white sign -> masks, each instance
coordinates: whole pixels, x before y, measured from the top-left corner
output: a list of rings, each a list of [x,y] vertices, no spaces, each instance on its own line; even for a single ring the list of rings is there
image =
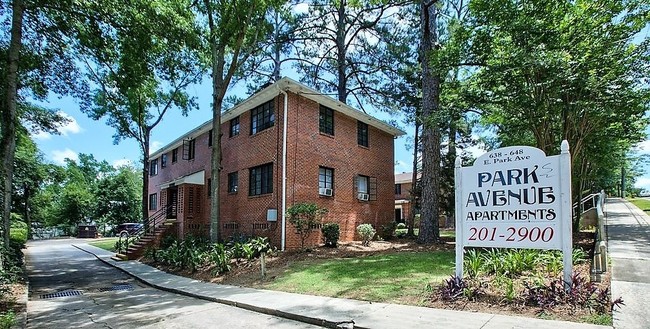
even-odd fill
[[[476,159],[473,166],[461,168],[460,159],[456,160],[455,180],[456,194],[456,229],[457,275],[462,277],[462,256],[464,246],[481,247],[555,249],[568,251],[570,267],[571,261],[571,187],[570,156],[568,150],[568,143],[563,141],[561,155],[547,157],[542,150],[527,146],[506,147],[489,152]],[[565,258],[565,280],[567,263]]]

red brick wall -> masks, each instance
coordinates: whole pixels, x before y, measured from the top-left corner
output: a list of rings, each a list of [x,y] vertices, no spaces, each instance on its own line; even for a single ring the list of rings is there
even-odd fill
[[[323,221],[340,223],[342,242],[357,239],[356,226],[363,223],[371,223],[378,232],[381,226],[393,220],[394,212],[393,136],[369,126],[369,147],[357,146],[357,120],[334,111],[335,136],[320,135],[318,125],[319,105],[313,101],[289,92],[287,160],[287,206],[300,202],[314,202],[329,210]],[[222,239],[241,234],[248,236],[268,236],[274,246],[280,246],[281,233],[282,145],[283,102],[285,97],[281,94],[274,98],[275,126],[250,136],[250,110],[243,113],[239,116],[240,134],[229,138],[229,121],[222,124],[222,148],[223,152],[220,191],[221,204],[220,235]],[[208,145],[208,137],[205,133],[196,139],[196,158],[192,161],[182,160],[182,146],[179,150],[179,159],[177,163],[171,164],[171,149],[168,153],[168,164],[166,168],[160,168],[157,176],[150,177],[150,194],[160,190],[159,184],[205,169],[206,182],[202,190],[201,200],[209,201],[207,194],[207,180],[210,175],[210,157],[211,149]],[[179,187],[179,204],[184,205],[179,211],[179,234],[186,234],[198,227],[202,230],[209,227],[210,202],[202,202],[202,211],[195,212],[190,220],[187,213],[189,189]],[[273,193],[249,197],[249,168],[273,162]],[[357,200],[354,181],[357,174],[377,178],[377,200],[364,202]],[[318,195],[318,180],[319,166],[334,168],[334,197],[323,197]],[[287,223],[286,248],[291,249],[300,247],[300,240],[292,225]],[[238,192],[228,193],[228,173],[238,172]],[[278,209],[278,222],[267,222],[267,209]],[[321,242],[320,230],[315,230],[307,244],[313,245]],[[165,204],[166,198],[163,193],[159,197],[159,203]],[[201,194],[193,190],[194,195]]]
[[[401,194],[396,194],[395,197],[396,200],[405,199],[407,200],[410,199],[410,192],[412,184],[413,183],[401,183]]]
[[[395,196],[395,200],[405,200],[410,201],[411,195],[410,196],[410,191],[412,187],[412,183],[401,183],[401,194],[396,194]],[[408,203],[400,203],[402,211],[402,218],[405,222],[409,219],[411,211],[411,206],[410,202],[406,202]]]
[[[290,94],[289,108],[288,151],[287,167],[288,171],[287,192],[287,205],[302,202],[314,202],[329,210],[323,222],[339,222],[342,242],[357,239],[356,228],[360,223],[371,223],[378,232],[381,226],[391,221],[394,216],[394,208],[393,137],[369,125],[369,148],[357,145],[357,121],[334,110],[334,136],[321,134],[318,127],[319,106],[316,102]],[[354,181],[357,174],[377,178],[377,201],[358,201]],[[319,166],[334,168],[334,197],[318,196],[318,180]],[[287,234],[287,248],[300,247],[299,237],[293,234]],[[320,231],[315,231],[309,242],[313,244],[320,243]],[[290,225],[287,231],[295,234],[295,229]]]
[[[280,246],[280,227],[279,222],[271,223],[266,220],[267,209],[277,209],[280,214],[281,200],[281,157],[282,107],[281,98],[274,98],[275,125],[251,136],[251,111],[249,110],[239,116],[240,132],[237,136],[229,137],[230,122],[222,123],[222,148],[223,152],[220,190],[221,200],[221,237],[225,239],[235,235],[242,234],[249,236],[268,236],[274,246]],[[273,162],[273,193],[254,196],[249,196],[249,168],[261,165]],[[238,191],[234,193],[228,193],[228,173],[238,172]]]
[[[191,160],[183,160],[183,145],[178,147],[178,161],[172,164],[172,150],[167,150],[167,167],[161,168],[161,155],[157,156],[158,162],[158,174],[154,176],[149,176],[149,194],[158,193],[158,210],[167,206],[167,184],[163,190],[160,185],[164,183],[168,183],[178,178],[204,170],[205,171],[206,181],[210,174],[210,169],[211,147],[208,146],[208,134],[206,133],[200,135],[196,134],[188,136],[188,139],[195,138],[195,157]],[[182,184],[178,186],[178,205],[177,209],[178,233],[181,237],[186,234],[197,234],[205,228],[199,229],[196,228],[198,223],[209,223],[209,203],[206,197],[207,191],[207,185]],[[192,213],[187,213],[189,203],[190,186],[193,194],[192,202],[195,206]],[[150,216],[156,211],[149,211]],[[196,207],[197,204],[201,206]]]

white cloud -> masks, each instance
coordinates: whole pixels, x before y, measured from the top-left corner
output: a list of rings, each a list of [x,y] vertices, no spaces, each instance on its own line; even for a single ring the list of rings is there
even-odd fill
[[[650,177],[643,176],[645,177],[638,177],[634,185],[637,188],[641,188],[647,190],[645,191],[650,191]]]
[[[75,134],[79,133],[83,130],[82,129],[75,119],[75,118],[71,116],[64,112],[61,111],[57,113],[69,120],[66,124],[59,127],[58,130],[62,135],[67,136],[70,134]]]
[[[639,143],[635,146],[635,150],[642,154],[650,154],[650,140],[645,140]]]
[[[404,161],[400,160],[396,160],[395,162],[394,169],[394,173],[400,173],[407,172],[411,171],[410,165]]]
[[[66,150],[53,150],[51,153],[51,157],[54,162],[61,165],[65,164],[65,158],[70,159],[76,161],[78,160],[78,154],[68,148],[64,149]]]
[[[129,166],[133,167],[134,166],[134,162],[133,161],[129,159],[124,158],[122,159],[115,160],[112,162],[112,166],[115,168],[123,167],[125,166]]]
[[[160,149],[163,145],[163,143],[159,141],[152,141],[150,144],[150,149],[149,154],[151,154],[155,152]]]
[[[40,131],[37,133],[32,135],[32,138],[35,140],[47,140],[51,139],[52,135],[51,134],[44,131]]]
[[[59,126],[56,128],[61,135],[66,136],[73,134],[77,134],[83,131],[83,130],[74,117],[62,111],[57,112],[57,114],[69,120],[66,123]],[[32,139],[33,138],[37,140],[47,140],[51,139],[52,135],[48,133],[40,130],[37,134],[32,135]]]
[[[293,12],[297,14],[304,14],[308,13],[309,9],[309,4],[307,3],[300,3],[293,7]]]
[[[477,158],[482,155],[486,153],[487,152],[483,149],[483,145],[481,144],[477,145],[474,145],[467,148],[466,151],[472,155],[472,157]]]

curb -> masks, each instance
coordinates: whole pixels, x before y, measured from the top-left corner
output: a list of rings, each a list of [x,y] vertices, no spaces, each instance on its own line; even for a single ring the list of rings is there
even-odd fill
[[[325,319],[306,316],[258,306],[250,304],[235,302],[230,300],[205,296],[170,287],[166,287],[141,278],[125,269],[99,256],[91,251],[84,249],[77,245],[71,245],[78,249],[94,256],[99,260],[106,264],[115,268],[133,277],[139,281],[147,285],[157,289],[182,295],[208,301],[222,304],[247,310],[268,315],[280,317],[291,320],[328,328],[347,328],[340,325],[344,324],[348,324],[350,321],[340,321],[336,322]],[[368,327],[354,325],[354,328],[363,329],[371,329]]]

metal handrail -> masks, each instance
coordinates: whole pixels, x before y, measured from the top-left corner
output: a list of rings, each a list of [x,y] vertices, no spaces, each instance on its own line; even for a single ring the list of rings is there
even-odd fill
[[[171,204],[164,207],[157,211],[147,219],[144,225],[131,234],[128,232],[119,235],[118,243],[118,247],[117,253],[121,253],[123,246],[124,255],[126,255],[129,245],[130,241],[135,240],[134,243],[147,233],[154,233],[156,228],[165,221],[166,217],[170,210],[172,210],[175,205]],[[126,242],[122,243],[122,238],[125,237],[125,241]],[[130,239],[132,235],[135,239]]]
[[[591,200],[593,207],[597,207],[597,203],[596,198],[600,198],[601,197],[601,193],[593,193],[584,197],[578,202],[577,202],[572,205],[572,209],[574,213],[574,216],[577,211],[579,206],[581,207],[580,212],[580,213],[584,212],[584,204],[588,202],[587,201]]]

